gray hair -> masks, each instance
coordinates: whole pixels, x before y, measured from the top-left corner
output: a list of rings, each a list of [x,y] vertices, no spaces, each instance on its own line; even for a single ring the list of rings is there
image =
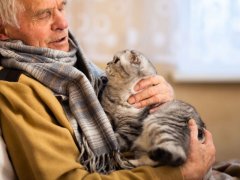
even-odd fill
[[[19,27],[19,23],[17,17],[18,12],[24,9],[24,7],[22,3],[18,0],[0,0],[0,28],[1,26],[1,25],[8,24],[15,27]]]

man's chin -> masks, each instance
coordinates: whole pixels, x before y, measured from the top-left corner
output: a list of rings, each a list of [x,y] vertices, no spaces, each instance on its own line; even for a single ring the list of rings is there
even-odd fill
[[[70,50],[69,45],[70,44],[65,44],[67,45],[62,46],[64,45],[60,46],[50,46],[49,48],[62,51],[68,52]]]
[[[70,50],[69,45],[68,46],[60,49],[59,50],[67,52]]]

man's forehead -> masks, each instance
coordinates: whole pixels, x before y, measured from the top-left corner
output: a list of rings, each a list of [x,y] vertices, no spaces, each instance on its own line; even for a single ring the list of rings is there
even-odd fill
[[[26,10],[35,11],[39,9],[44,9],[53,8],[58,6],[64,3],[65,2],[67,1],[65,0],[18,0],[24,5],[25,9]]]

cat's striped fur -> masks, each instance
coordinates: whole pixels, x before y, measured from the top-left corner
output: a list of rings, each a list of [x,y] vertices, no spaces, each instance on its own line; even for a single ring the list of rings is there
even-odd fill
[[[196,120],[199,128],[199,139],[203,139],[202,130],[205,126],[199,115],[191,105],[179,100],[175,100],[162,104],[158,110],[154,113],[148,114],[150,106],[139,110],[127,102],[129,96],[135,93],[133,88],[138,81],[149,76],[156,74],[156,70],[149,60],[140,53],[135,51],[126,50],[120,52],[115,55],[112,61],[107,64],[106,71],[108,82],[103,92],[102,98],[101,102],[106,113],[111,121],[122,152],[129,151],[134,152],[135,158],[129,161],[135,166],[146,165],[170,165],[175,166],[183,164],[187,157],[189,142],[189,130],[187,124],[188,120],[192,118]]]

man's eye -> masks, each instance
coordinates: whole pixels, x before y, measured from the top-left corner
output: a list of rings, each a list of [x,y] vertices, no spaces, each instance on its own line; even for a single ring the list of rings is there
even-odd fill
[[[47,11],[43,13],[38,16],[39,19],[45,19],[51,16],[51,12],[49,11]]]

